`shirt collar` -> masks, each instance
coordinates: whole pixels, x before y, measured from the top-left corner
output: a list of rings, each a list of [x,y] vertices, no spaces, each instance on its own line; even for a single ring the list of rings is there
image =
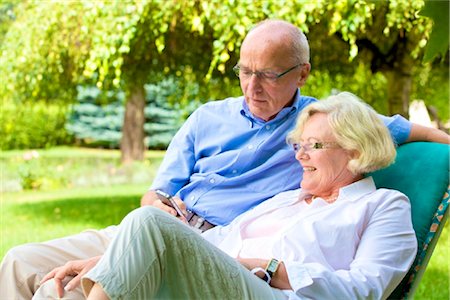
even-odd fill
[[[259,124],[268,124],[277,123],[279,122],[289,115],[299,110],[301,94],[299,89],[297,89],[296,93],[294,96],[294,101],[292,105],[287,107],[285,107],[279,112],[275,118],[269,121],[265,121],[253,115],[250,110],[246,102],[244,96],[242,99],[242,107],[240,111],[241,115],[246,118],[251,122],[251,126],[252,128],[254,123]]]
[[[367,194],[374,192],[376,188],[374,181],[372,177],[367,177],[351,184],[340,189],[339,195],[337,201],[339,201],[339,198],[343,198],[347,201],[354,201],[358,199]]]
[[[341,200],[339,199],[345,199],[345,201],[355,201],[359,199],[363,196],[370,193],[375,192],[376,188],[374,181],[372,177],[367,177],[344,187],[340,188],[338,197],[336,202]],[[304,191],[300,189],[299,199],[305,199],[311,197],[311,194]]]

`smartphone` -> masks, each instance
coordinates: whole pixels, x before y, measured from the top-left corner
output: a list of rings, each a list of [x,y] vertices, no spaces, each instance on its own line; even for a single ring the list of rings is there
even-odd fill
[[[172,196],[160,190],[156,190],[156,193],[159,199],[160,200],[165,204],[175,209],[177,213],[177,217],[180,216],[186,217],[183,213],[179,206],[176,203],[172,197]]]

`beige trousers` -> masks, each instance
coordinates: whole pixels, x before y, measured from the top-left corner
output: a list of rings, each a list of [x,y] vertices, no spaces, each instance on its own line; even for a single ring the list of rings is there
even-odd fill
[[[58,299],[53,281],[49,280],[41,286],[40,281],[47,273],[56,267],[61,266],[71,260],[85,259],[91,257],[103,254],[109,244],[117,226],[111,226],[102,230],[88,230],[76,235],[70,236],[41,243],[31,243],[15,247],[9,250],[5,256],[0,266],[0,299],[9,300],[52,299]],[[79,288],[71,292],[65,292],[64,299],[85,299],[80,286]],[[67,278],[67,282],[72,278]]]
[[[110,299],[209,299],[234,300],[257,299],[287,299],[286,295],[281,290],[273,288],[253,274],[234,259],[204,239],[196,232],[172,216],[154,207],[142,207],[135,210],[125,217],[121,224],[115,237],[97,265],[82,278],[83,291],[88,294],[94,283],[100,284]]]

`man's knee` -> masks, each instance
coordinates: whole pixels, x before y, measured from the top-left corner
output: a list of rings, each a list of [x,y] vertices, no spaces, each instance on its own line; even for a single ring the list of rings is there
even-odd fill
[[[57,294],[55,282],[53,279],[51,279],[42,284],[37,290],[32,299],[34,300],[49,299],[60,299]],[[85,299],[80,285],[72,291],[65,291],[62,299],[67,300],[73,300],[80,299],[78,300]],[[73,279],[73,277],[66,277],[63,281],[63,286],[65,286],[69,281]]]
[[[28,245],[20,245],[12,248],[7,252],[2,261],[0,268],[0,288],[2,295],[10,299],[29,299],[34,292],[39,286],[40,280],[45,273],[40,271],[39,267],[35,266],[31,262],[37,263],[36,258],[34,255],[33,248]]]

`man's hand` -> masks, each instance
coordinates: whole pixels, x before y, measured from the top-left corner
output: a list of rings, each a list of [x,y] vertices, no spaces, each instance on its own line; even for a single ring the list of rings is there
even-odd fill
[[[165,211],[174,216],[178,215],[177,214],[176,210],[172,208],[172,207],[165,204],[160,200],[159,199],[157,195],[154,190],[149,190],[142,196],[141,201],[141,206],[149,205],[152,206],[156,207],[164,211]],[[173,198],[180,208],[184,215],[185,216],[187,215],[186,205],[184,203],[179,197],[175,196],[171,198]],[[182,216],[177,218],[185,223],[187,222],[186,218]]]
[[[64,266],[58,267],[54,269],[46,275],[43,278],[40,283],[42,284],[47,281],[53,278],[54,279],[58,297],[62,298],[64,295],[64,290],[70,291],[78,287],[80,283],[81,277],[94,267],[100,259],[101,255],[84,260],[76,260],[67,262]],[[64,288],[62,282],[66,276],[74,276],[74,278],[68,282]]]

